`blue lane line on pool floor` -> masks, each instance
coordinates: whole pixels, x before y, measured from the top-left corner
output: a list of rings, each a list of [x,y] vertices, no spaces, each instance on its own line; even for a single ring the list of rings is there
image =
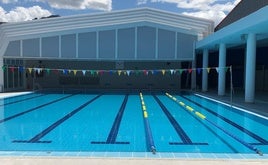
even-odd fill
[[[4,106],[17,103],[21,102],[32,99],[44,96],[47,94],[42,94],[40,95],[31,97],[23,99],[16,101],[11,102],[2,104],[0,106]]]
[[[169,111],[160,100],[156,95],[153,95],[154,98],[157,102],[165,114],[176,131],[177,133],[180,137],[182,141],[183,142],[171,142],[168,144],[173,145],[208,145],[208,143],[193,143],[190,138],[182,128],[178,122],[176,120],[170,113]]]
[[[2,123],[15,118],[26,114],[30,112],[34,111],[49,105],[60,101],[73,96],[77,94],[72,94],[67,96],[66,96],[52,101],[38,106],[22,112],[11,116],[0,120],[0,123]]]
[[[13,143],[51,143],[51,141],[40,141],[41,137],[42,138],[57,127],[68,119],[72,117],[74,115],[80,111],[88,105],[100,97],[102,95],[99,95],[88,101],[71,112],[66,115],[57,121],[41,132],[32,138],[33,139],[27,140],[14,140]]]
[[[219,118],[226,122],[235,127],[241,131],[255,139],[261,143],[251,143],[249,144],[260,145],[268,145],[268,141],[259,136],[258,135],[243,127],[230,120],[219,114],[200,104],[195,102],[184,96],[180,95],[180,96],[188,101],[193,103],[209,112]]]
[[[108,136],[106,141],[104,142],[92,141],[91,144],[129,144],[129,142],[116,142],[116,140],[120,126],[121,121],[123,117],[124,112],[126,105],[126,104],[128,100],[128,95],[126,95],[121,106],[113,123],[113,125]]]

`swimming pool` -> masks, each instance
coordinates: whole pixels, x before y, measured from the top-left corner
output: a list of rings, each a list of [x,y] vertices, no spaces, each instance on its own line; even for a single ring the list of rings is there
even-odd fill
[[[114,93],[85,93],[71,92],[67,93],[47,92],[39,92],[24,95],[17,97],[12,97],[0,100],[0,151],[73,151],[86,152],[90,151],[99,152],[147,152],[151,150],[153,145],[157,152],[198,153],[255,153],[247,145],[255,147],[264,153],[268,153],[268,132],[266,131],[268,124],[267,119],[237,110],[190,93],[176,93],[172,94],[164,93],[150,93],[142,92],[124,93],[120,92]],[[199,115],[195,115],[198,111]]]

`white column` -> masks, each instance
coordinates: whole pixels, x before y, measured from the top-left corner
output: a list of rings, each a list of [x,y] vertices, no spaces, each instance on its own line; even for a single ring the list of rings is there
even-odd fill
[[[255,94],[255,79],[256,61],[256,34],[250,33],[247,38],[246,56],[246,66],[245,71],[246,69],[245,89],[245,102],[253,103],[254,102]]]
[[[208,49],[204,49],[203,52],[203,64],[202,68],[203,66],[202,73],[202,91],[204,92],[208,91],[208,74],[207,70],[208,66],[209,53]]]
[[[2,69],[3,64],[4,66],[3,57],[0,57],[0,68],[1,66],[0,75],[0,92],[3,92],[4,90],[4,71]]]
[[[221,45],[220,43],[219,52],[219,62],[218,79],[218,95],[222,96],[225,95],[225,80],[226,74],[225,70],[226,64],[226,45],[222,43]]]

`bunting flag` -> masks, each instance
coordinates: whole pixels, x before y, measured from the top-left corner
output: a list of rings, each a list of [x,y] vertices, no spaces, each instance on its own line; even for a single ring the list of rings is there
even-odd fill
[[[148,75],[148,71],[146,70],[143,71],[144,75]]]
[[[2,66],[2,70],[5,71],[6,70],[6,66],[4,66],[6,65]]]
[[[214,68],[216,69],[217,73],[219,73],[219,68],[218,67]]]
[[[136,75],[139,75],[139,71],[137,70],[135,70]]]
[[[201,72],[201,68],[197,68],[197,73],[200,74]]]
[[[52,71],[56,74],[59,74],[59,70],[55,69]]]
[[[14,72],[15,68],[16,67],[10,67],[11,72]]]
[[[86,72],[86,70],[82,70],[83,75],[85,76]]]
[[[120,76],[122,71],[120,70],[117,71],[118,75],[119,76]]]
[[[24,67],[23,66],[19,66],[19,72],[23,72],[24,71]]]
[[[102,70],[100,70],[99,73],[101,75],[103,75],[104,71]]]
[[[63,74],[67,75],[68,74],[68,70],[66,69],[64,69],[62,70]]]
[[[126,71],[128,76],[130,75],[130,70],[128,70]]]
[[[50,69],[48,68],[47,67],[46,71],[49,76],[50,73]]]
[[[174,73],[174,69],[171,69],[170,72],[172,76]]]
[[[111,70],[109,72],[111,76],[113,73],[113,71]]]
[[[77,71],[78,70],[73,70],[74,77],[75,75],[76,77]]]
[[[188,73],[192,73],[192,69],[188,69]]]
[[[46,71],[49,76],[52,70],[54,74],[58,74],[61,73],[65,75],[71,74],[72,71],[74,76],[76,76],[78,72],[80,72],[85,76],[87,71],[88,72],[93,76],[97,75],[101,76],[105,73],[109,73],[111,75],[116,74],[119,76],[125,75],[129,76],[133,74],[134,75],[141,75],[148,76],[149,74],[153,75],[157,75],[159,73],[163,76],[168,75],[183,74],[183,72],[187,74],[191,74],[194,70],[195,71],[200,75],[202,70],[206,70],[209,74],[211,69],[217,71],[217,74],[221,68],[227,72],[229,70],[231,71],[230,67],[219,67],[203,68],[199,68],[179,69],[165,69],[145,70],[146,69],[140,70],[91,70],[82,70],[64,69],[44,68],[40,68],[36,67],[32,68],[30,67],[16,66],[11,66],[3,65],[2,67],[2,71],[10,70],[12,72],[21,72],[25,71],[31,74],[33,70],[36,74],[40,74],[44,71]]]
[[[28,68],[28,71],[31,75],[32,71],[32,68]]]
[[[39,76],[42,70],[41,68],[37,68],[37,72]]]

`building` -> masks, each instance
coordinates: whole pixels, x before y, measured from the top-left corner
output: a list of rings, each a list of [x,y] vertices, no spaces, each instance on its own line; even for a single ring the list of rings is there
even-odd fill
[[[208,87],[213,88],[213,87],[218,88],[218,95],[225,95],[226,91],[226,87],[230,86],[230,77],[223,68],[227,66],[233,66],[232,73],[234,88],[244,90],[245,96],[245,102],[254,102],[256,91],[268,91],[268,74],[267,70],[268,62],[268,58],[267,54],[268,50],[268,18],[266,13],[268,12],[268,2],[265,0],[256,1],[246,0],[242,0],[216,28],[216,32],[200,41],[196,45],[196,51],[199,55],[199,61],[197,65],[204,68],[213,66],[219,68],[219,74],[216,74],[208,79],[208,73],[203,70],[202,78],[199,78],[198,84],[202,87],[202,91],[207,91]],[[200,58],[201,54],[203,58]]]
[[[129,10],[108,12],[104,13],[80,15],[74,16],[50,18],[17,23],[7,23],[0,25],[0,64],[3,68],[4,72],[0,71],[0,84],[4,91],[23,89],[58,88],[80,88],[139,89],[178,89],[185,86],[185,84],[190,82],[190,74],[186,73],[181,76],[170,73],[163,76],[166,69],[174,73],[173,69],[185,67],[190,68],[195,56],[194,46],[197,41],[202,39],[213,32],[215,24],[211,21],[148,8],[140,8]]]

